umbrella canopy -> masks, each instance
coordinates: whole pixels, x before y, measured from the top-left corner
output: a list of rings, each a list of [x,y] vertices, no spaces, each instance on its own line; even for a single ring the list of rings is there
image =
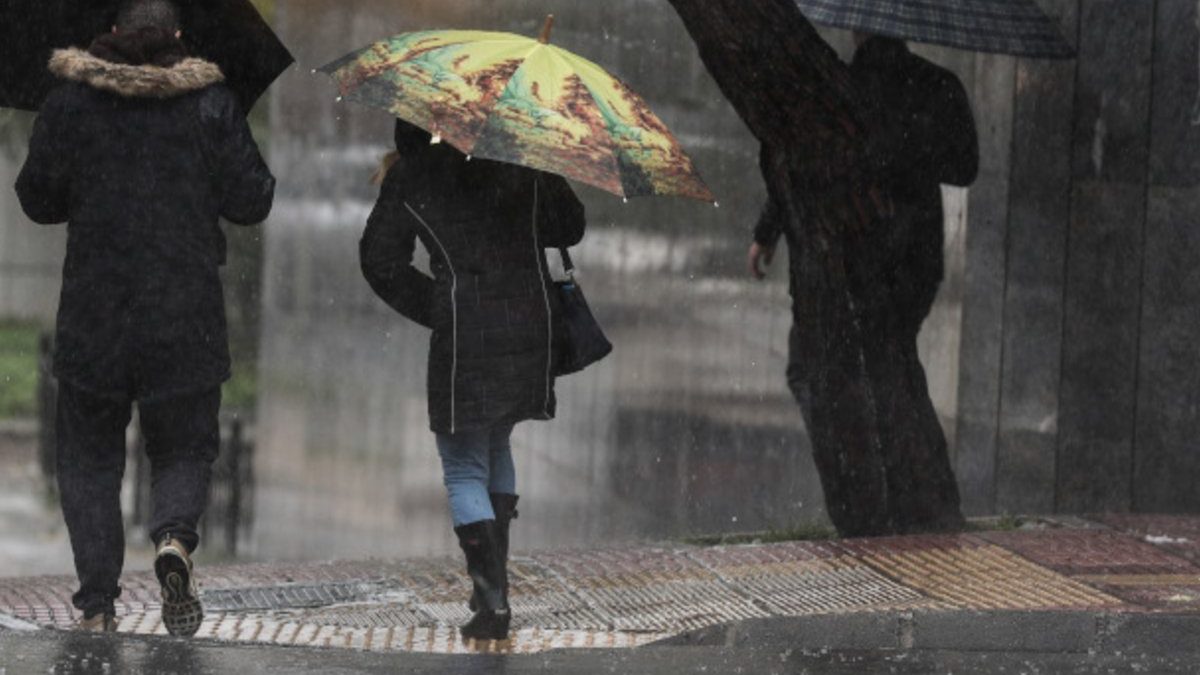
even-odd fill
[[[468,155],[518,164],[562,175],[623,196],[676,195],[712,201],[713,195],[701,180],[675,137],[637,94],[593,62],[549,44],[550,19],[538,40],[508,33],[456,30],[405,33],[367,46],[319,69],[336,80],[343,98],[381,108],[434,134]]]
[[[818,24],[915,41],[944,45],[968,50],[1030,57],[1071,58],[1075,52],[1064,38],[1057,23],[1043,12],[1033,0],[796,0],[806,17]]]
[[[5,0],[0,7],[0,106],[36,111],[56,82],[46,66],[54,49],[72,47],[86,48],[96,36],[111,30],[120,0]],[[193,54],[217,64],[225,75],[227,83],[247,112],[281,72],[293,62],[293,58],[249,0],[180,0],[183,40]]]

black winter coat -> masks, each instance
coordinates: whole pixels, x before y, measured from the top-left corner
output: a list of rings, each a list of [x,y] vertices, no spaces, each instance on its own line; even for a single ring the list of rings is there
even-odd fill
[[[476,431],[530,419],[552,419],[555,413],[553,363],[559,302],[547,266],[545,248],[568,247],[581,241],[585,226],[584,209],[563,178],[512,165],[466,158],[450,146],[427,146],[407,152],[387,175],[360,244],[362,272],[377,295],[403,316],[432,330],[428,366],[427,394],[431,430],[440,433]],[[433,279],[412,266],[417,239],[429,253]]]
[[[881,163],[885,181],[896,215],[883,231],[888,239],[874,243],[891,259],[891,277],[878,283],[890,285],[891,308],[905,317],[905,329],[915,334],[929,311],[943,276],[944,217],[940,184],[967,186],[974,182],[978,169],[978,141],[973,116],[964,88],[953,73],[911,53],[901,40],[872,36],[857,49],[850,70],[852,80],[871,108],[864,113],[870,123],[872,153]],[[778,200],[770,197],[755,232],[755,241],[772,246],[786,229],[781,217]],[[762,163],[774,162],[768,148],[763,148]],[[789,258],[797,264],[800,256],[794,254]]]
[[[968,187],[977,175],[979,161],[977,132],[965,89],[953,73],[911,53],[901,40],[874,36],[858,47],[851,65],[852,80],[874,103],[872,133],[875,155],[883,161],[883,172],[895,209],[889,244],[894,263],[894,298],[910,321],[908,330],[915,335],[931,307],[944,274],[944,212],[940,184]]]
[[[258,223],[268,217],[275,183],[252,138],[242,111],[215,64],[188,58],[170,67],[114,63],[74,49],[55,52],[49,68],[66,82],[51,93],[36,119],[29,155],[15,186],[23,208],[31,219],[44,225],[68,221],[68,239],[58,320],[54,368],[56,376],[97,394],[155,400],[215,387],[230,376],[222,287],[217,270],[225,261],[225,241],[218,217],[240,224]]]

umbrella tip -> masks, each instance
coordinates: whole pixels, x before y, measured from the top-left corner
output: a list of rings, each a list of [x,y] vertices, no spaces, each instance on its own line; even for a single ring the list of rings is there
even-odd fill
[[[539,36],[538,41],[543,44],[548,44],[550,40],[550,36],[554,21],[555,18],[553,14],[548,14],[545,20],[543,27]]]

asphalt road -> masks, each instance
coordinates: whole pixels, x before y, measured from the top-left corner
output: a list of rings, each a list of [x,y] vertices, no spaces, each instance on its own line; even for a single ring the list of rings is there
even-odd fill
[[[683,673],[769,675],[888,673],[898,675],[941,673],[968,675],[987,673],[1069,674],[1112,673],[1200,673],[1200,653],[1157,654],[1151,644],[1122,653],[1036,653],[941,650],[804,650],[780,649],[775,641],[759,646],[654,646],[631,650],[567,650],[527,656],[488,655],[450,656],[369,653],[346,650],[233,645],[206,641],[145,637],[93,635],[58,631],[14,632],[0,630],[0,675],[51,674],[109,675],[139,673],[194,675],[209,674],[323,674],[360,673],[375,674],[453,673],[462,675],[589,674],[639,674],[674,675]]]

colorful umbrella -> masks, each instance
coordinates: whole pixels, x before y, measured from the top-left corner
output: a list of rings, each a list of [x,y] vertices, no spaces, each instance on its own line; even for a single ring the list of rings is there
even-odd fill
[[[622,196],[677,195],[710,201],[714,199],[676,139],[642,99],[619,80],[594,63],[548,43],[553,17],[549,17],[538,40],[507,33],[459,30],[425,31],[398,35],[353,52],[319,69],[337,80],[342,98],[381,108],[428,131],[468,155],[518,164],[562,175]]]

